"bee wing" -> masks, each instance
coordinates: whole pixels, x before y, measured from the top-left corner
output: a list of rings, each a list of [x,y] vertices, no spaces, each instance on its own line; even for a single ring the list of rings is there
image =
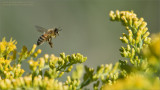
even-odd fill
[[[44,28],[36,25],[35,27],[37,28],[37,31],[42,33],[47,32],[47,29]]]

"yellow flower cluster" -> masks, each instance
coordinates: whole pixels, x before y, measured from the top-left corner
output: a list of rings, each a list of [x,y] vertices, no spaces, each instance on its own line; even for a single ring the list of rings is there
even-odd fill
[[[30,51],[28,51],[26,46],[23,46],[23,47],[20,53],[19,54],[18,63],[20,63],[24,60],[31,56],[32,57],[37,57],[39,53],[40,54],[41,53],[41,49],[38,49],[36,52],[35,50],[37,46],[35,43]]]
[[[67,82],[66,80],[65,85],[67,85],[69,89],[70,90],[76,90],[80,83],[80,79],[72,79],[69,75],[67,78]]]
[[[50,56],[47,54],[44,55],[44,57],[42,57],[36,60],[33,60],[32,58],[28,61],[30,68],[30,70],[36,74],[42,72],[42,70],[46,69],[50,69],[48,70],[46,70],[44,74],[46,76],[51,77],[49,78],[54,78],[61,77],[64,73],[65,72],[70,72],[72,70],[73,66],[73,64],[80,63],[81,63],[85,62],[87,58],[80,54],[80,53],[69,55],[65,55],[65,53],[61,53],[60,56],[61,57],[57,57],[53,54],[50,55]]]
[[[18,43],[14,40],[12,40],[12,37],[8,43],[5,39],[4,37],[2,40],[2,42],[0,42],[0,57],[5,57],[6,60],[8,58],[8,54],[15,50],[16,48],[16,44]]]
[[[47,77],[42,78],[42,76],[41,75],[37,76],[32,80],[32,76],[31,75],[29,76],[22,77],[11,79],[1,79],[0,77],[0,89],[18,89],[18,88],[21,90],[23,87],[23,89],[25,88],[27,90],[32,88],[34,90],[68,90],[68,86],[63,84],[62,82],[57,82],[59,81],[54,79],[50,79]],[[20,86],[22,88],[19,88]]]
[[[152,41],[148,34],[150,34],[147,27],[147,22],[145,22],[143,18],[137,18],[137,15],[132,11],[118,11],[118,10],[115,12],[111,11],[110,14],[109,14],[112,21],[120,21],[125,26],[127,31],[128,31],[128,34],[124,33],[122,35],[124,36],[119,39],[124,43],[126,44],[126,47],[122,46],[120,50],[121,54],[121,56],[126,58],[127,59],[123,61],[121,60],[119,61],[120,73],[118,74],[123,76],[121,77],[125,77],[124,79],[120,80],[119,80],[114,84],[111,86],[107,84],[102,86],[102,90],[110,90],[115,89],[113,90],[130,89],[153,89],[160,89],[159,85],[160,85],[159,77],[160,73],[159,65],[160,57],[160,34],[154,35],[152,37]],[[130,61],[130,63],[127,62]],[[154,79],[157,78],[156,80]]]
[[[132,11],[131,12],[129,11],[118,11],[118,10],[115,12],[111,11],[109,15],[110,15],[111,19],[111,20],[116,21],[121,21],[126,28],[126,29],[128,32],[128,34],[122,33],[123,37],[120,37],[120,40],[127,45],[125,46],[127,47],[122,46],[120,50],[121,54],[122,57],[129,58],[130,61],[133,65],[138,66],[139,66],[140,62],[141,64],[142,62],[141,60],[144,58],[140,57],[142,53],[141,53],[143,48],[148,47],[148,46],[151,42],[151,38],[149,37],[148,37],[150,33],[147,30],[149,29],[145,26],[147,26],[147,22],[145,22],[143,18],[138,18],[136,14]]]
[[[11,62],[15,62],[13,61],[16,57],[16,44],[17,42],[11,38],[9,42],[6,41],[4,37],[2,40],[2,42],[0,42],[0,72],[1,78],[16,78],[22,76],[22,74],[25,72],[23,71],[25,70],[21,69],[21,65],[19,64],[16,65],[17,64],[13,63],[14,65],[11,65]]]
[[[148,37],[150,33],[146,31],[149,29],[145,26],[147,26],[147,22],[145,22],[143,18],[137,18],[137,16],[132,10],[131,12],[127,11],[119,11],[117,10],[115,14],[112,10],[110,13],[111,20],[116,21],[120,21],[125,25],[127,30],[128,30],[129,35],[127,35],[124,33],[123,32],[123,37],[120,37],[120,39],[124,42],[128,44],[129,42],[131,45],[138,44],[141,46],[143,46],[139,44],[142,43],[143,38],[145,40],[143,41],[147,44],[149,44],[151,40],[151,38],[148,38]]]
[[[119,77],[119,71],[120,73],[119,68],[119,63],[114,64],[116,65],[111,64],[107,64],[103,65],[102,63],[102,65],[97,67],[97,70],[92,69],[94,68],[90,68],[86,66],[85,67],[85,73],[83,79],[83,83],[76,89],[84,88],[82,87],[86,86],[92,82],[97,82],[95,83],[94,84],[94,89],[97,90],[99,86],[99,79],[101,80],[102,84],[106,83],[110,85],[114,84]],[[97,72],[94,72],[95,71]]]
[[[55,79],[58,78],[62,76],[65,72],[69,72],[72,70],[73,66],[73,64],[81,63],[85,62],[87,58],[80,54],[80,53],[69,55],[65,55],[65,53],[61,53],[60,56],[61,57],[57,57],[53,54],[50,55],[46,54],[42,57],[41,57],[36,60],[33,60],[41,53],[41,49],[36,50],[37,45],[34,44],[30,51],[28,50],[26,46],[23,46],[20,53],[19,51],[17,55],[16,47],[16,43],[15,39],[13,42],[12,38],[9,42],[7,42],[4,37],[1,43],[0,41],[0,89],[18,89],[16,88],[23,89],[35,89],[40,90],[38,89],[48,90],[52,89],[57,90],[61,90],[76,89],[80,82],[78,79],[74,79],[74,83],[72,82],[68,82],[68,84],[60,82],[59,82]],[[22,77],[22,75],[25,71],[22,69],[21,68],[21,62],[22,64],[23,60],[27,60],[29,57],[30,59],[28,62],[31,72],[26,76]],[[79,71],[81,71],[82,74],[82,68],[80,68],[76,70]],[[80,73],[75,71],[74,75],[75,74]],[[42,71],[43,69],[43,73]]]
[[[159,90],[160,88],[160,80],[157,79],[159,78],[157,78],[153,80],[148,79],[150,78],[143,76],[145,75],[137,74],[133,74],[135,75],[131,75],[124,79],[120,80],[118,80],[115,84],[111,85],[103,85],[101,89],[104,90]]]
[[[152,42],[150,46],[152,53],[160,59],[160,33],[156,34],[153,34],[151,38],[152,38]]]

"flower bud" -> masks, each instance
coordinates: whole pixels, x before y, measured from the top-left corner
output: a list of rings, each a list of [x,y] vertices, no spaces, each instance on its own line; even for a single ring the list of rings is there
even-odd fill
[[[147,32],[143,35],[143,39],[149,36],[149,34],[151,33]]]

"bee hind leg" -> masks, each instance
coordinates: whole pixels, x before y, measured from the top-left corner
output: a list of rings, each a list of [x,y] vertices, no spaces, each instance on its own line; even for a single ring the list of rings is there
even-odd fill
[[[48,42],[52,49],[53,46],[53,43],[51,42],[52,38],[53,37],[49,37],[48,40]]]
[[[52,49],[53,46],[53,43],[51,42],[52,41],[48,42]]]

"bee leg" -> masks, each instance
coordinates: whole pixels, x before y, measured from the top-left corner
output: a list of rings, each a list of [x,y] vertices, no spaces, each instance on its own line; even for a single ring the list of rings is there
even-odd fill
[[[51,42],[52,38],[51,36],[48,40],[48,42],[52,49],[53,46],[53,43]]]
[[[48,42],[52,49],[53,46],[53,43],[51,42],[52,41]]]

